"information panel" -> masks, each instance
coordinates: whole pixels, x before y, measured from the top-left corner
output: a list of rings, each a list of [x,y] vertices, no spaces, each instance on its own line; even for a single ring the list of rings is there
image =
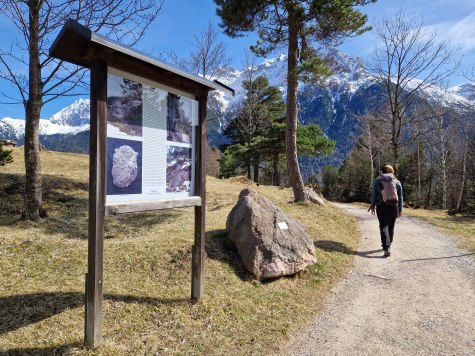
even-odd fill
[[[107,184],[106,203],[119,203],[164,200],[194,196],[194,189],[195,150],[194,146],[196,127],[198,123],[198,102],[190,95],[134,75],[109,67],[107,83],[107,160],[106,164]]]

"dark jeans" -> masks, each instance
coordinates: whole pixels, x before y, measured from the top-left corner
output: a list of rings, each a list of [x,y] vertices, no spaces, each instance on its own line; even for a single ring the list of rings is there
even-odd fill
[[[398,214],[398,205],[376,205],[376,211],[379,222],[381,241],[382,246],[385,251],[389,250],[390,246],[393,241],[395,221],[396,221]]]

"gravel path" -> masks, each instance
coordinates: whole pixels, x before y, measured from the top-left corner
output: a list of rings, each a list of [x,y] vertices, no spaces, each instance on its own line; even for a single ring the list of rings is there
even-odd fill
[[[475,256],[457,248],[455,238],[437,231],[429,225],[416,219],[402,216],[397,222],[391,256],[384,259],[380,243],[377,219],[364,209],[348,205],[337,205],[358,218],[362,237],[362,242],[355,256],[355,266],[346,279],[333,290],[326,307],[326,311],[312,322],[307,330],[293,340],[284,353],[288,355],[428,355],[475,355]]]

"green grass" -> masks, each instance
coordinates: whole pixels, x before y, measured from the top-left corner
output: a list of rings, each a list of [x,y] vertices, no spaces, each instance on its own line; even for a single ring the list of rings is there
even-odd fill
[[[255,185],[242,178],[220,180],[208,177],[207,185],[205,298],[194,305],[190,300],[191,278],[191,246],[193,242],[193,210],[187,208],[126,215],[106,218],[104,261],[104,297],[103,344],[98,350],[90,351],[83,344],[84,312],[84,277],[87,267],[87,196],[88,156],[82,155],[41,152],[44,189],[44,202],[50,217],[37,223],[20,221],[23,179],[22,149],[14,149],[14,163],[0,167],[0,256],[2,272],[0,278],[0,352],[15,354],[78,354],[82,355],[191,354],[232,355],[267,354],[279,349],[321,309],[332,285],[345,274],[352,263],[352,252],[356,249],[359,238],[356,220],[328,204],[323,207],[292,203],[292,190]],[[263,283],[253,280],[242,264],[225,231],[226,219],[241,190],[248,185],[273,201],[289,214],[306,225],[315,243],[318,262],[296,276],[277,279]]]
[[[404,214],[410,216],[418,218],[429,223],[444,232],[448,233],[457,237],[459,241],[460,247],[470,252],[475,252],[475,216],[466,214],[448,215],[446,210],[409,209],[404,209]]]

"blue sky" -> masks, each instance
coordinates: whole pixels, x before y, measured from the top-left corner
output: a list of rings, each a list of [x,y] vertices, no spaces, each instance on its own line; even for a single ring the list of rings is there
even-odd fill
[[[438,31],[437,39],[450,41],[452,45],[460,46],[464,65],[475,65],[475,0],[459,0],[455,2],[447,0],[379,0],[377,3],[365,6],[362,11],[367,14],[370,25],[387,15],[391,15],[401,9],[410,14],[414,13],[423,20],[428,29]],[[161,14],[143,39],[135,48],[157,56],[173,48],[179,55],[184,56],[190,51],[194,34],[203,30],[209,22],[217,25],[220,20],[216,15],[216,6],[212,0],[166,0]],[[369,32],[361,36],[347,40],[339,48],[347,53],[365,58],[369,58],[377,44],[377,40],[373,33]],[[228,55],[232,60],[233,66],[240,68],[242,64],[244,50],[256,41],[256,36],[251,34],[243,38],[233,39],[222,34],[221,40],[228,45]],[[74,102],[75,98],[66,98],[55,101],[44,107],[41,117],[48,118],[64,107]],[[7,116],[17,118],[24,118],[23,105],[10,105],[0,104],[0,118]],[[7,34],[14,33],[14,28],[4,17],[0,17],[0,33]],[[9,35],[0,37],[0,47],[5,50],[16,39]],[[449,85],[456,85],[465,82],[464,78],[460,76],[453,76],[450,81]],[[0,88],[5,91],[9,91],[9,84],[0,80]]]

